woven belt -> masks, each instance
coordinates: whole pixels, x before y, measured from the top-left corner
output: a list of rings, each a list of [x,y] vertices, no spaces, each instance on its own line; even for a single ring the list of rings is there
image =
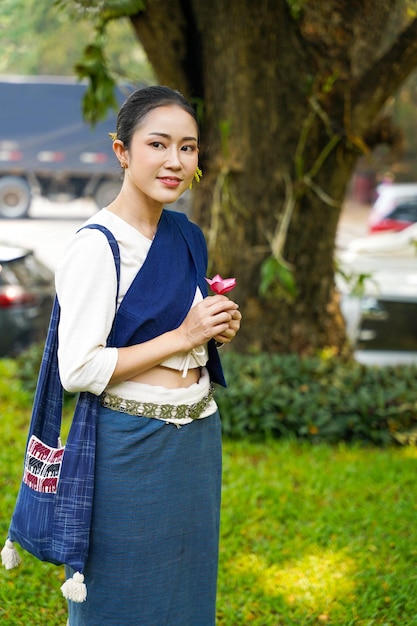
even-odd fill
[[[188,418],[193,419],[198,419],[213,398],[213,387],[210,387],[208,394],[198,402],[190,405],[183,404],[179,405],[164,404],[160,404],[148,402],[141,402],[133,400],[127,400],[116,395],[111,394],[104,392],[101,397],[101,404],[105,407],[120,412],[136,416],[140,416],[164,420],[173,419],[183,419]]]

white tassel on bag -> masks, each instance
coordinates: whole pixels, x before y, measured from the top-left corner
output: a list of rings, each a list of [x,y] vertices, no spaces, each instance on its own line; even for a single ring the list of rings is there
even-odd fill
[[[78,603],[85,601],[87,596],[87,591],[86,586],[84,582],[84,576],[79,572],[75,572],[72,578],[67,579],[61,587],[62,592],[64,597],[68,600]]]
[[[70,578],[61,586],[61,590],[65,598],[74,602],[80,603],[86,600],[87,594],[87,590],[84,581],[84,576],[79,572],[75,572],[72,578]],[[7,539],[1,552],[2,564],[8,570],[15,568],[21,563],[21,558],[15,547],[13,542],[9,539]]]
[[[2,563],[4,567],[8,570],[12,569],[18,566],[21,562],[21,558],[16,549],[13,542],[9,539],[7,539],[5,545],[1,551]]]

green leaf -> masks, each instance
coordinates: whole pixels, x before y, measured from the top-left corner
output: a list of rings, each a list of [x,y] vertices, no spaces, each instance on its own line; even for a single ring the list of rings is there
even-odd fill
[[[75,66],[75,70],[79,79],[88,79],[88,85],[83,100],[83,114],[85,119],[93,125],[105,118],[110,108],[117,109],[118,105],[114,92],[116,84],[114,79],[108,69],[101,41],[98,38],[95,43],[89,44],[85,47],[84,51],[79,63]]]
[[[261,267],[261,278],[259,290],[260,295],[266,297],[282,297],[289,300],[293,300],[297,294],[297,289],[292,269],[283,259],[278,259],[273,256],[269,256],[263,263]]]

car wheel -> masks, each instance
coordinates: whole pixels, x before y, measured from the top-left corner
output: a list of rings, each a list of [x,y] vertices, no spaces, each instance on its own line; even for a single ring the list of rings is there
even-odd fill
[[[23,178],[16,176],[8,176],[0,178],[0,218],[18,219],[27,216],[31,202],[31,190],[27,181]]]
[[[105,207],[109,205],[115,198],[118,194],[120,190],[121,186],[121,181],[114,180],[103,180],[98,186],[95,191],[94,195],[94,199],[97,205],[100,209]]]

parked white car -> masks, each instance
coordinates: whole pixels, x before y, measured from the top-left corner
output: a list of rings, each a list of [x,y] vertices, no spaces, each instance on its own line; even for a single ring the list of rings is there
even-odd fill
[[[369,364],[417,363],[417,223],[399,232],[381,233],[353,239],[339,255],[339,262],[344,274],[362,277],[363,293],[355,298],[349,291],[349,286],[339,279],[339,286],[342,293],[342,312],[345,318],[348,336],[355,349],[355,356],[358,361]]]
[[[371,209],[369,217],[369,233],[387,232],[385,231],[398,232],[417,222],[417,183],[406,183],[402,184],[390,183],[388,184],[382,184],[377,187],[377,197]]]

